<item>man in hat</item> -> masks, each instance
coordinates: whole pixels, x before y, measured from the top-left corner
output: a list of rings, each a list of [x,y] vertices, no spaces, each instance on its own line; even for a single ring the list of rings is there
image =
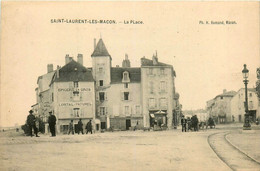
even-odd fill
[[[55,115],[52,114],[52,111],[49,112],[50,115],[48,119],[49,126],[50,128],[51,136],[54,137],[56,136],[55,127],[56,123],[56,119]]]
[[[184,116],[183,114],[181,118],[182,132],[184,132],[185,131],[186,133],[186,127],[187,121],[185,117]]]
[[[78,122],[78,133],[79,135],[81,131],[82,134],[84,134],[83,131],[83,124],[81,118],[80,118]]]
[[[88,134],[88,132],[91,132],[92,135],[92,124],[90,119],[86,126],[86,131],[87,129],[86,134]]]
[[[29,133],[31,137],[33,136],[32,131],[33,128],[34,130],[35,135],[36,133],[36,137],[40,137],[38,135],[38,129],[36,127],[35,123],[36,119],[34,115],[33,116],[33,111],[31,110],[30,109],[29,114],[27,117],[27,123],[29,127]]]

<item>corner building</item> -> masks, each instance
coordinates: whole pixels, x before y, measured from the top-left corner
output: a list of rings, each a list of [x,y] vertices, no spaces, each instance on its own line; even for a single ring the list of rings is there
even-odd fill
[[[77,62],[67,55],[65,58],[66,65],[61,68],[58,67],[54,74],[50,84],[50,95],[51,101],[50,110],[52,110],[58,119],[57,124],[57,128],[58,132],[66,133],[68,128],[69,123],[73,118],[75,125],[80,117],[85,125],[89,119],[93,120],[93,127],[96,131],[105,130],[112,128],[115,130],[128,130],[134,127],[138,129],[145,127],[151,127],[159,123],[167,125],[170,129],[172,127],[174,110],[176,110],[174,98],[176,95],[175,90],[174,79],[176,75],[172,65],[165,64],[158,61],[157,54],[153,55],[152,59],[141,58],[141,67],[131,67],[131,63],[126,54],[121,66],[112,67],[112,58],[107,49],[102,39],[100,39],[97,44],[94,40],[94,50],[91,56],[92,62],[92,67],[88,68],[83,66],[83,56],[79,54]]]

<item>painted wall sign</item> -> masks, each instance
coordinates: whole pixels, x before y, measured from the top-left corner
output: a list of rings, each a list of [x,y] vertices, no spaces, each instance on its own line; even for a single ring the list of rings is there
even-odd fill
[[[58,92],[64,92],[73,91],[77,91],[86,92],[91,91],[91,88],[58,88]]]
[[[63,103],[59,103],[59,106],[63,107],[76,106],[78,107],[83,106],[89,106],[93,105],[89,102],[61,102]]]

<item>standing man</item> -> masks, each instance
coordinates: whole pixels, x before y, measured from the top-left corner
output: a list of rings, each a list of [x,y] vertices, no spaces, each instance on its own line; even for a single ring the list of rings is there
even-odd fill
[[[52,114],[52,111],[49,112],[50,115],[48,119],[49,126],[50,128],[51,136],[54,137],[56,136],[55,126],[56,124],[56,119],[55,115]]]
[[[87,123],[86,127],[87,131],[86,134],[88,134],[88,132],[91,132],[92,135],[92,125],[91,120]]]
[[[29,133],[31,137],[33,136],[32,131],[33,128],[34,130],[35,135],[36,133],[36,137],[40,137],[38,135],[38,131],[36,127],[35,120],[36,122],[36,118],[33,114],[33,111],[31,110],[30,109],[29,114],[27,117],[27,123],[29,127]]]
[[[187,121],[184,116],[182,116],[181,121],[182,128],[182,132],[184,132],[185,131],[186,133],[186,127]]]
[[[71,122],[69,124],[69,129],[68,136],[71,132],[73,136],[74,134],[74,127],[73,120],[71,120]]]
[[[81,120],[81,117],[78,122],[78,133],[79,135],[81,131],[82,134],[84,134],[83,131],[83,124]]]

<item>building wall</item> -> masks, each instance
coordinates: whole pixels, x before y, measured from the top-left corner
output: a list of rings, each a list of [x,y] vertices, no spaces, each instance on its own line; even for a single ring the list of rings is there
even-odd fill
[[[150,119],[149,110],[167,110],[167,121],[168,127],[170,127],[171,129],[172,123],[172,115],[174,102],[173,101],[173,97],[175,92],[174,85],[174,79],[172,75],[172,71],[170,67],[142,67],[141,70],[141,78],[142,82],[141,85],[142,101],[144,120],[144,127],[150,127]],[[160,104],[160,100],[161,98],[165,98],[166,105],[164,105]],[[165,91],[163,91],[161,86],[161,82],[165,82]],[[149,99],[154,99],[154,105],[153,107],[150,103],[149,105]],[[164,68],[164,74],[161,73],[161,69],[159,68]]]
[[[135,126],[138,120],[138,124],[141,128],[142,124],[142,118],[143,120],[141,101],[141,84],[139,83],[130,83],[132,82],[128,83],[128,88],[125,88],[125,84],[124,83],[118,84],[111,84],[111,87],[108,89],[107,94],[108,98],[107,105],[107,115],[111,120],[110,126],[113,126],[114,128],[121,129],[119,128],[125,129],[126,121],[126,119],[130,119],[131,123],[131,127]],[[129,100],[124,100],[124,92],[129,92]]]
[[[225,114],[226,118],[226,121],[223,122],[230,122],[232,121],[231,108],[231,101],[232,97],[222,96],[224,97],[216,97],[215,99],[214,106],[212,108],[212,116],[215,117],[224,116]],[[220,120],[219,122],[221,122]]]
[[[110,73],[111,67],[111,61],[109,56],[104,56],[102,57],[92,57],[92,71],[93,77],[97,84],[98,87],[99,85],[99,80],[104,80],[104,85],[109,85],[111,81],[111,71]],[[102,68],[102,71],[99,69]]]
[[[77,120],[73,122],[77,122],[81,117],[84,123],[90,119],[92,120],[93,127],[95,130],[95,93],[94,82],[78,82],[79,87],[78,88],[74,88],[74,83],[72,82],[54,82],[51,87],[51,88],[50,94],[51,98],[53,93],[53,100],[51,105],[51,109],[52,109],[54,114],[57,118],[57,130],[59,133],[61,129],[61,125],[69,125],[70,120]],[[79,92],[79,96],[74,96],[72,92],[77,91]]]
[[[240,89],[236,95],[235,95],[231,101],[231,115],[234,116],[234,122],[244,122],[245,109],[244,105],[245,99],[245,89]],[[258,116],[258,99],[256,93],[254,91],[250,91],[249,89],[248,94],[248,110],[256,110],[256,119]]]

